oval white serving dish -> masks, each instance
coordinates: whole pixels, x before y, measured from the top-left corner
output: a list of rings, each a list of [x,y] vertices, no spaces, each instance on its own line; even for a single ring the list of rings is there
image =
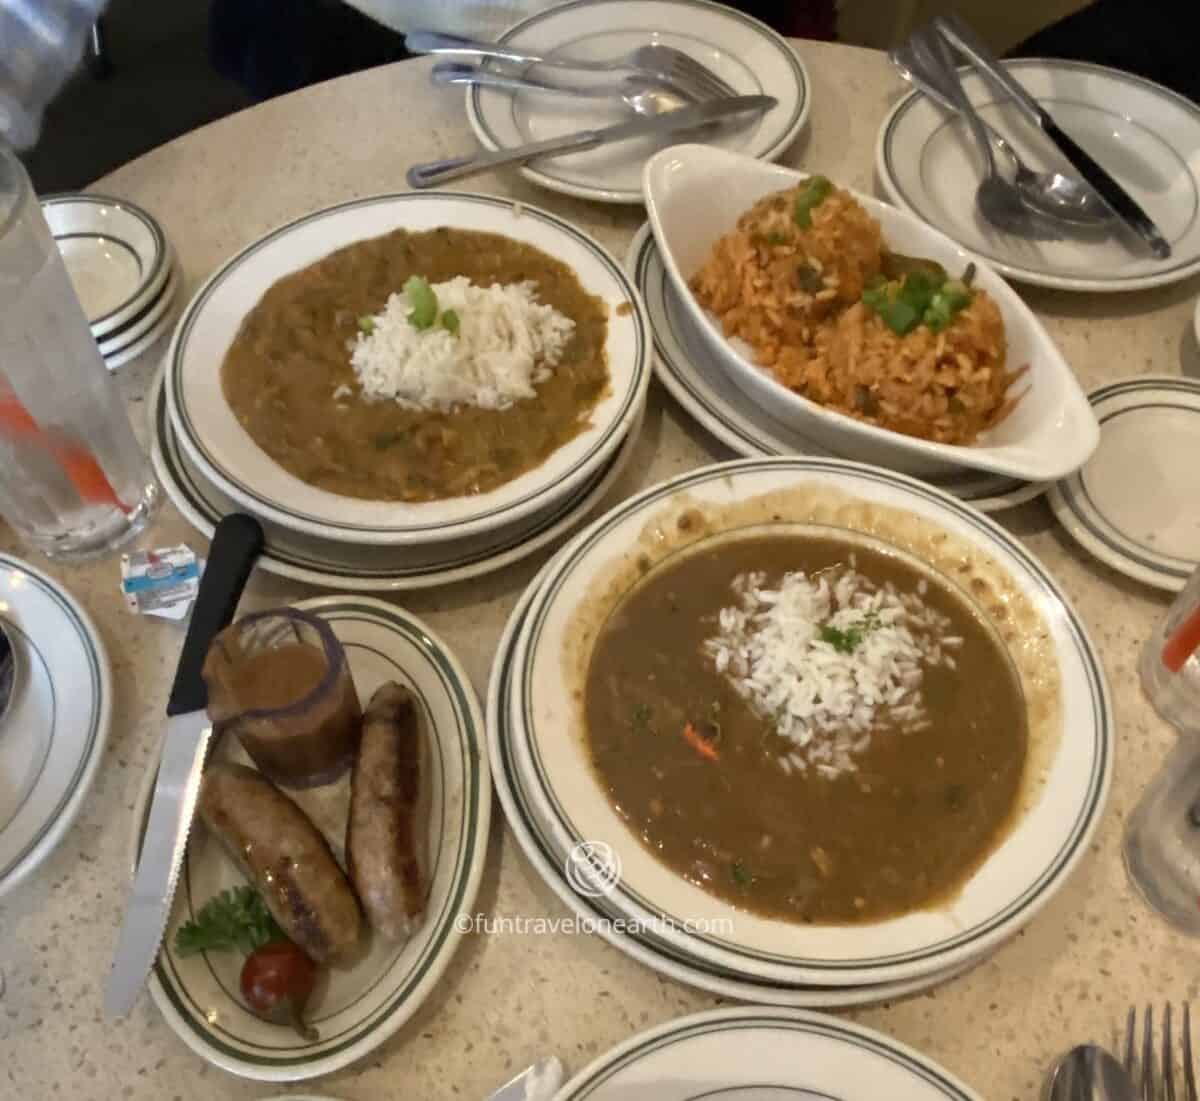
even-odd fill
[[[1079,468],[1098,445],[1099,428],[1088,402],[1071,369],[1040,322],[1007,283],[987,265],[978,263],[975,283],[995,299],[1005,322],[1009,363],[1029,366],[1016,385],[1027,390],[1013,413],[970,446],[942,444],[900,434],[824,407],[787,388],[752,360],[749,346],[725,336],[718,321],[700,306],[688,286],[688,278],[702,266],[716,241],[763,195],[793,186],[808,174],[694,143],[666,149],[646,162],[642,185],[650,220],[670,277],[701,337],[711,346],[732,379],[754,402],[836,454],[917,475],[943,474],[969,467],[1032,481],[1058,480]],[[945,235],[907,213],[862,193],[850,192],[879,221],[887,244],[896,251],[936,259],[951,272],[963,270],[973,257]]]

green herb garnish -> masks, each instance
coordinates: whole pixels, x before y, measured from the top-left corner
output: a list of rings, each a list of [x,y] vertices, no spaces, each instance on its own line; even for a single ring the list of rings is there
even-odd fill
[[[653,708],[644,702],[635,704],[632,710],[632,721],[634,728],[640,731],[646,731],[653,716]]]
[[[810,228],[812,223],[811,212],[825,200],[832,191],[833,185],[827,177],[817,175],[811,177],[802,184],[798,190],[793,209],[793,221],[802,228]]]
[[[176,933],[175,950],[182,958],[208,951],[238,950],[247,955],[264,944],[286,939],[285,935],[273,918],[260,894],[252,887],[245,885],[223,891],[209,900],[200,910],[194,919],[184,924]]]
[[[358,318],[357,324],[360,331],[365,334],[369,334],[373,332],[375,328],[375,318],[369,315],[365,315]]]
[[[787,235],[779,231],[771,231],[766,236],[766,241],[768,245],[775,246],[783,245],[788,243],[789,239]]]
[[[452,309],[443,312],[439,320],[440,326],[453,335],[458,335],[460,328],[460,320],[456,311]]]
[[[970,303],[973,295],[964,277],[974,275],[969,269],[962,280],[947,280],[939,282],[935,274],[928,270],[918,269],[909,272],[901,282],[885,283],[876,279],[869,281],[862,295],[862,302],[875,312],[893,332],[904,336],[922,322],[936,333],[946,328],[957,314]]]
[[[438,315],[438,301],[430,283],[422,277],[413,275],[405,283],[403,289],[412,307],[406,318],[415,329],[424,330],[429,328],[436,322]]]
[[[823,625],[818,632],[818,638],[828,644],[836,651],[843,654],[851,654],[861,644],[867,633],[874,629],[877,624],[875,615],[871,614],[859,623],[845,629],[840,629],[829,624]]]
[[[743,862],[739,861],[734,861],[731,866],[731,873],[732,877],[737,884],[741,886],[746,886],[750,884],[753,878]]]

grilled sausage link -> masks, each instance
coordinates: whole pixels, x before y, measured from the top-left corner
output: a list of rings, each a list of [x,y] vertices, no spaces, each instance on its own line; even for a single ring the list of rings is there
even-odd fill
[[[390,940],[404,940],[414,931],[425,905],[425,886],[418,839],[423,833],[420,817],[423,722],[418,705],[409,692],[397,683],[383,684],[367,706],[358,759],[352,774],[352,789],[346,848],[348,871],[372,927]]]
[[[322,835],[303,811],[259,772],[239,764],[221,761],[207,766],[198,804],[201,818],[262,895],[267,906],[288,937],[317,962],[336,962],[351,953],[361,936],[362,922],[360,910],[351,888]]]

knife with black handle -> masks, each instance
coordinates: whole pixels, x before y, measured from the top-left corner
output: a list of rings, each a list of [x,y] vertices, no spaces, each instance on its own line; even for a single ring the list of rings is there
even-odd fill
[[[109,1016],[122,1016],[131,1009],[156,958],[169,915],[198,795],[204,762],[213,727],[206,713],[208,691],[200,673],[212,639],[230,623],[264,540],[260,523],[246,514],[230,514],[217,523],[169,698],[162,751],[133,885],[104,994],[104,1009]]]
[[[1119,218],[1144,240],[1156,259],[1168,259],[1172,248],[1155,223],[1133,197],[1092,157],[1061,129],[1052,117],[1005,68],[965,22],[955,15],[935,17],[933,24],[936,31],[963,53],[982,73],[1011,97],[1019,109],[1046,135],[1113,212]]]

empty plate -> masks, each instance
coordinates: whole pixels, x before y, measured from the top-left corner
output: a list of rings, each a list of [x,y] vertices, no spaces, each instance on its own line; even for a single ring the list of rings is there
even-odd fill
[[[1102,429],[1099,449],[1080,471],[1050,488],[1049,501],[1058,521],[1079,544],[1115,570],[1157,588],[1179,591],[1200,561],[1200,443],[1200,381],[1170,376],[1146,376],[1102,386],[1089,396]]]
[[[0,728],[0,897],[17,884],[53,851],[74,821],[91,783],[108,734],[112,697],[109,668],[104,648],[89,616],[57,583],[20,560],[0,553],[0,614],[14,653],[16,672],[9,709]]]
[[[138,315],[159,296],[171,270],[169,248],[161,227],[150,214],[128,201],[93,194],[73,193],[42,198],[41,206],[94,335],[100,341]]]
[[[634,1036],[585,1067],[556,1096],[556,1101],[813,1101],[873,1101],[880,1098],[908,1101],[977,1101],[978,1095],[923,1055],[882,1034],[838,1019],[792,1009],[723,1008],[681,1018]]]

